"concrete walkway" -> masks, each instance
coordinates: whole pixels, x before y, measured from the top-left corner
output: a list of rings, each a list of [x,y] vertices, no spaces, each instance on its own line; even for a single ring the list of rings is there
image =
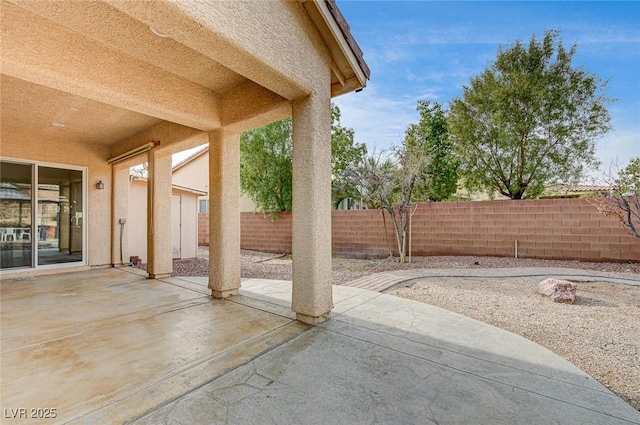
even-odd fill
[[[129,423],[136,424],[262,424],[485,424],[490,425],[511,424],[640,424],[640,413],[569,362],[538,345],[517,335],[433,306],[355,287],[335,286],[333,318],[324,324],[309,329],[286,343],[274,345],[272,350]],[[252,279],[243,282],[240,300],[246,305],[248,300],[269,313],[290,317],[291,282]],[[207,278],[178,278],[186,286],[205,288]]]
[[[398,270],[383,272],[357,279],[343,285],[379,292],[385,292],[401,285],[425,278],[449,277],[478,278],[535,277],[541,280],[550,277],[588,282],[593,281],[599,281],[640,286],[640,275],[627,273],[614,273],[568,268],[524,267],[522,268],[476,268],[454,269],[420,269]]]

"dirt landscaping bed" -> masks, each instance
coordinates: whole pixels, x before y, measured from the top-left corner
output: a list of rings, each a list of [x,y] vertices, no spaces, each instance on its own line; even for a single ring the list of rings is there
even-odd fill
[[[431,304],[513,332],[544,346],[572,362],[624,399],[636,409],[640,410],[640,287],[602,282],[579,282],[576,301],[573,305],[555,303],[535,292],[540,278],[426,278],[390,293],[394,295]],[[498,257],[467,257],[440,256],[436,257],[414,257],[411,264],[399,264],[396,259],[364,260],[334,258],[332,274],[334,284],[343,284],[364,276],[390,270],[427,268],[436,269],[544,267],[559,267],[640,275],[640,264],[628,263],[597,263],[573,261],[525,259]],[[242,278],[291,280],[291,257],[287,255],[242,251]],[[208,276],[208,247],[200,247],[197,259],[176,261],[174,265],[174,276]]]

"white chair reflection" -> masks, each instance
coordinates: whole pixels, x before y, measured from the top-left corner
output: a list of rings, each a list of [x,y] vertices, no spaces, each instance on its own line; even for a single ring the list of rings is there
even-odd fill
[[[20,231],[19,236],[19,240],[22,240],[31,241],[31,228],[21,228]]]
[[[23,241],[21,240],[31,241],[31,227],[22,228],[24,227],[4,227],[0,229],[0,241],[4,242],[15,241]]]
[[[8,227],[4,227],[6,228],[0,228],[0,238],[2,242],[13,241],[17,240],[16,239],[16,228]]]

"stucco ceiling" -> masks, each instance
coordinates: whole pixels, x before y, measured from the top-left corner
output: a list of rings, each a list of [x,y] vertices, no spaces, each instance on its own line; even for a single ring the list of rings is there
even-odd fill
[[[64,140],[100,145],[110,145],[112,154],[117,153],[146,129],[164,122],[201,132],[211,131],[224,126],[231,131],[241,131],[290,115],[290,101],[310,93],[297,80],[256,57],[256,52],[251,53],[216,33],[215,25],[206,28],[171,2],[68,1],[0,0],[2,37],[0,134],[3,142],[26,137],[31,139]],[[326,3],[302,1],[302,5],[287,2],[286,7],[304,7],[331,51],[332,94],[336,95],[363,87],[362,77],[355,77],[342,50],[351,51],[346,44],[336,44],[335,32],[348,31],[348,26],[328,26],[319,11]],[[223,7],[225,14],[234,14],[233,5]],[[152,22],[169,28],[154,28],[145,22]],[[249,39],[258,36],[240,32]]]
[[[219,96],[248,81],[244,77],[167,37],[159,37],[146,25],[101,2],[91,1],[70,2],[22,1],[2,2],[2,31],[3,47],[1,90],[1,127],[3,143],[20,134],[51,139],[110,145],[165,120],[207,129],[218,124],[214,121],[195,120],[179,122],[182,117],[188,115],[190,104],[203,111],[203,116],[216,108]],[[183,108],[182,115],[162,112]],[[64,124],[64,128],[55,127],[54,123]]]
[[[2,91],[2,98],[0,111],[2,122],[2,135],[4,141],[8,141],[20,134],[28,134],[32,137],[40,137],[48,139],[95,144],[110,144],[130,136],[160,122],[158,119],[50,88],[3,75],[0,80]],[[59,123],[65,126],[60,128]]]

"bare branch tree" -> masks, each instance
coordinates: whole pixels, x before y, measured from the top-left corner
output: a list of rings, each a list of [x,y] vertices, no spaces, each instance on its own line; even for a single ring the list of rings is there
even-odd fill
[[[130,173],[133,175],[137,177],[146,178],[148,175],[148,162],[143,163],[137,166],[133,167],[130,168]]]
[[[612,188],[610,196],[601,196],[592,198],[591,201],[603,215],[616,218],[630,235],[640,238],[640,157],[636,157],[631,159],[628,165],[616,174],[611,170],[605,175],[604,180]]]
[[[396,240],[396,245],[399,255],[399,262],[404,263],[406,258],[410,224],[415,207],[413,203],[413,198],[416,185],[420,182],[423,171],[428,164],[428,158],[424,156],[408,155],[402,148],[394,151],[395,156],[389,156],[384,152],[367,156],[359,166],[349,172],[350,185],[357,191],[359,197],[370,209],[382,209],[386,236],[387,230],[384,212],[388,214],[394,229]]]

